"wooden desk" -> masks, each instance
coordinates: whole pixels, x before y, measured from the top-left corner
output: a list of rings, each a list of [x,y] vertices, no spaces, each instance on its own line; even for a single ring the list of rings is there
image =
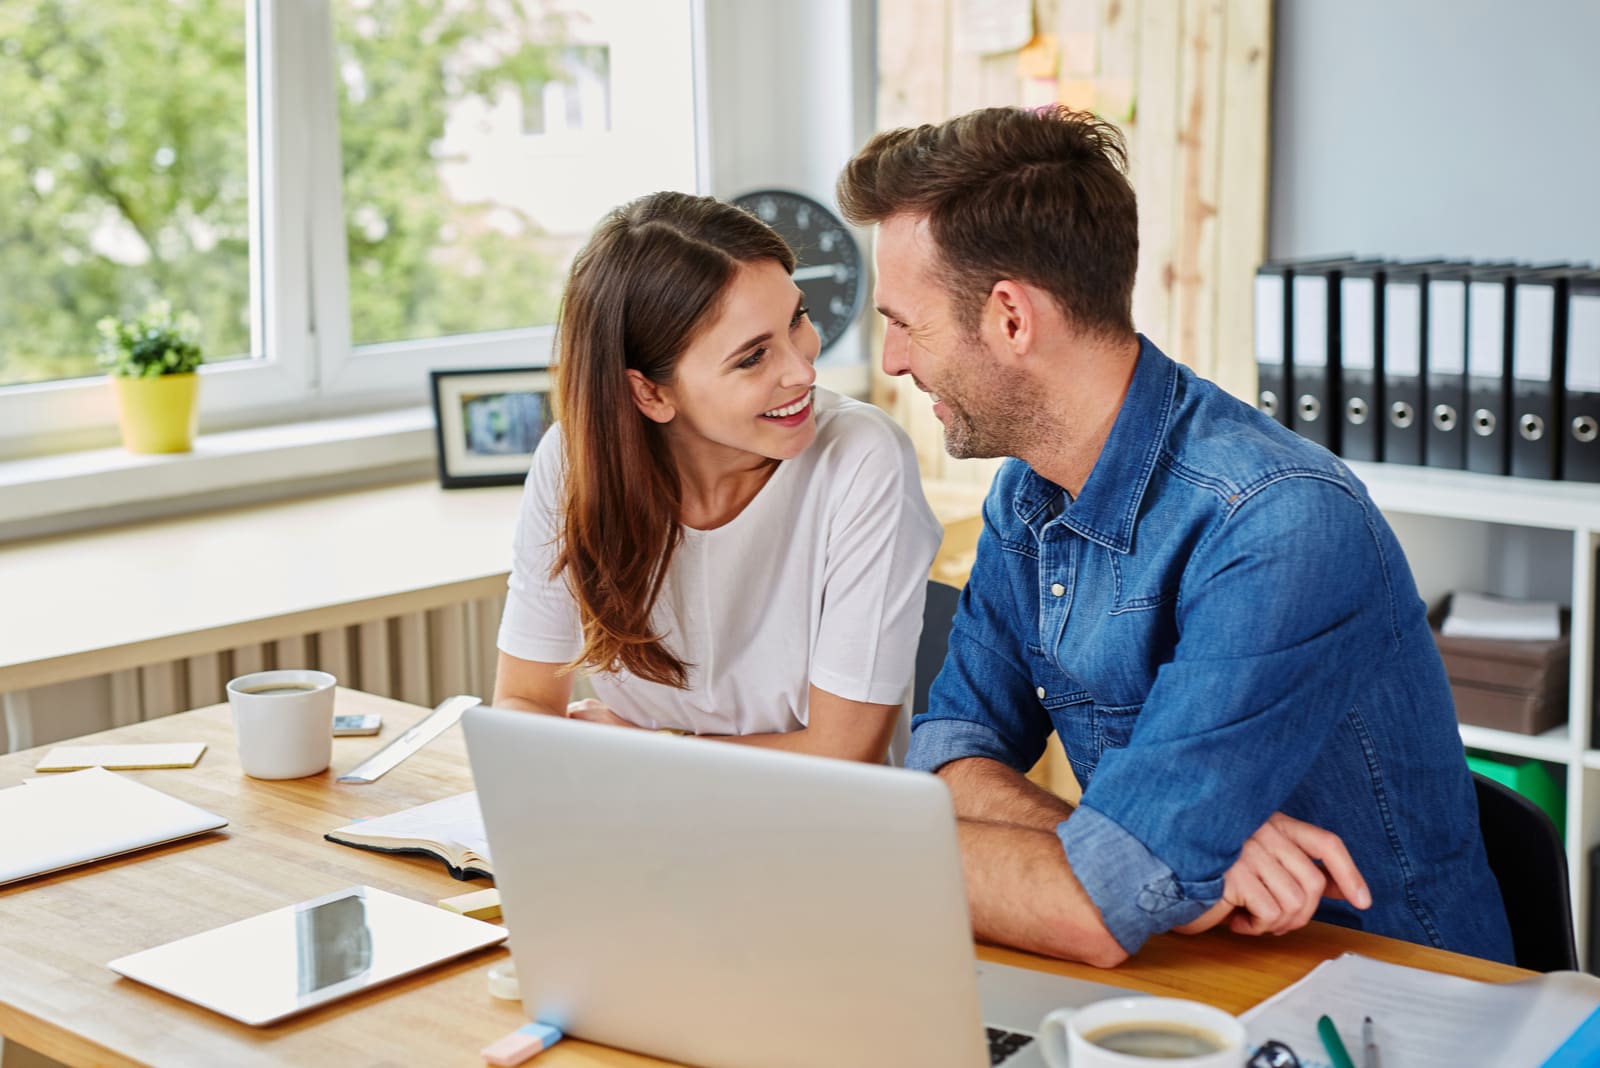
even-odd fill
[[[335,739],[333,772],[302,780],[268,783],[245,778],[238,769],[226,706],[217,706],[95,734],[96,741],[201,740],[210,746],[197,768],[126,773],[230,819],[226,832],[0,888],[0,1035],[71,1065],[440,1065],[481,1066],[478,1049],[523,1023],[520,1005],[488,997],[485,972],[508,951],[493,949],[264,1029],[250,1028],[110,973],[106,960],[360,882],[429,902],[485,884],[453,881],[437,861],[374,854],[325,842],[321,834],[356,817],[369,817],[471,788],[461,731],[452,730],[372,786],[338,786],[332,779],[424,714],[422,708],[352,691],[339,692],[340,711],[380,711],[386,718],[381,737]],[[1195,938],[1159,936],[1132,961],[1111,973],[983,946],[981,957],[1194,998],[1239,1012],[1303,975],[1316,963],[1350,949],[1381,959],[1482,979],[1507,980],[1527,975],[1518,969],[1320,925],[1281,938],[1249,939],[1218,932]],[[659,1061],[570,1039],[537,1060],[541,1068],[651,1065]],[[31,774],[43,748],[0,757],[0,787],[13,786]]]

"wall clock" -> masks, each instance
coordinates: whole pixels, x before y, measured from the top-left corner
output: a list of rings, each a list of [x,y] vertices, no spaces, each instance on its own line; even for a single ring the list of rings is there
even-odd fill
[[[866,281],[861,251],[848,227],[827,206],[806,195],[789,190],[767,189],[749,192],[733,198],[732,203],[751,212],[783,237],[795,253],[797,264],[793,277],[803,294],[821,341],[821,351],[826,352],[847,330],[860,313],[865,297]]]

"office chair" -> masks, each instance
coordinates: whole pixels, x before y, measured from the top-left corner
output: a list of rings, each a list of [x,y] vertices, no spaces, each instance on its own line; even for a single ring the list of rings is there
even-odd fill
[[[959,588],[933,580],[928,580],[922,630],[916,655],[912,707],[913,714],[927,710],[929,690],[945,659],[954,616],[961,592]]]
[[[1542,972],[1578,969],[1566,857],[1560,834],[1547,814],[1522,795],[1480,773],[1474,773],[1481,831],[1490,866],[1500,888],[1513,939],[1515,962],[1518,966]]]
[[[927,709],[929,687],[941,668],[947,651],[949,634],[960,593],[958,588],[931,579],[927,583],[923,624],[915,661],[914,679],[910,695],[902,708],[889,747],[887,762],[896,767],[903,766],[909,744],[911,715]]]

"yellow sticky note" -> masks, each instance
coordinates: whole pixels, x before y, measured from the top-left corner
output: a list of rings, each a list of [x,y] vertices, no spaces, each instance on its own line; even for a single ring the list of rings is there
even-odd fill
[[[192,767],[197,763],[206,747],[206,742],[162,743],[80,746],[60,746],[51,749],[36,767],[35,771],[74,771],[97,766],[111,770],[121,770]]]
[[[1046,33],[1037,35],[1018,52],[1018,77],[1025,79],[1038,79],[1055,80],[1058,71],[1059,53],[1056,35]]]
[[[442,899],[437,903],[443,908],[476,919],[487,921],[494,921],[501,918],[501,905],[498,889],[486,889]]]

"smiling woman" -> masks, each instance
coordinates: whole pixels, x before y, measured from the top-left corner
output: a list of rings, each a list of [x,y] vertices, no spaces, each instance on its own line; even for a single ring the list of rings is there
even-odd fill
[[[819,340],[791,274],[795,259],[780,237],[751,215],[710,198],[662,192],[631,203],[608,216],[573,266],[558,327],[558,434],[547,435],[535,455],[517,536],[510,595],[501,629],[496,704],[623,725],[724,736],[756,744],[882,760],[913,670],[926,577],[941,531],[923,497],[910,442],[883,412],[815,387]],[[599,700],[568,707],[574,669],[590,670]]]

